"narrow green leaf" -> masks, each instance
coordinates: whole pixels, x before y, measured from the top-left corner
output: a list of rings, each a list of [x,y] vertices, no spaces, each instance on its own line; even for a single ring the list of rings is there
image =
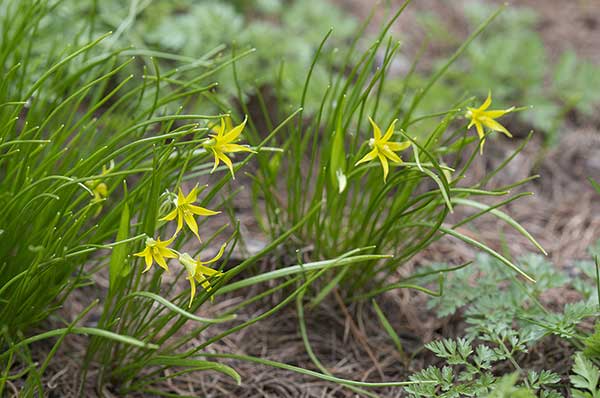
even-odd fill
[[[149,366],[165,366],[170,367],[174,366],[187,367],[193,367],[199,370],[213,370],[231,377],[239,386],[241,383],[241,377],[233,368],[219,363],[210,361],[170,356],[157,356],[157,357],[150,359],[147,364]]]
[[[109,264],[109,289],[114,290],[117,286],[117,282],[119,278],[124,277],[129,273],[130,269],[127,262],[127,257],[129,250],[129,244],[121,244],[113,248]],[[125,181],[124,186],[125,192],[123,200],[124,204],[116,237],[116,241],[122,241],[128,239],[129,235],[130,217],[130,213],[129,206],[127,202],[127,189]]]

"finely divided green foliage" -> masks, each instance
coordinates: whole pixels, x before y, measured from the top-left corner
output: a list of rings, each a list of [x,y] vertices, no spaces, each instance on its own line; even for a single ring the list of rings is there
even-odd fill
[[[512,196],[495,205],[487,206],[474,201],[483,196],[508,196],[510,188],[526,181],[517,182],[509,187],[487,190],[486,183],[511,160],[522,147],[488,175],[468,186],[460,185],[477,153],[477,147],[471,144],[474,132],[468,132],[462,118],[466,107],[473,99],[457,98],[434,114],[418,116],[421,103],[429,91],[496,15],[490,16],[418,90],[411,90],[404,86],[387,98],[393,98],[393,104],[384,111],[381,106],[381,96],[390,74],[389,69],[400,49],[400,44],[387,34],[391,26],[399,17],[407,3],[382,28],[377,40],[354,62],[354,55],[359,47],[358,36],[348,49],[334,56],[344,60],[344,69],[349,71],[345,77],[333,76],[328,86],[322,86],[322,100],[318,111],[313,114],[304,113],[297,123],[288,125],[285,133],[277,137],[279,145],[286,150],[276,162],[259,155],[260,168],[255,179],[254,196],[265,200],[264,225],[273,237],[293,225],[316,203],[323,203],[322,208],[296,234],[300,244],[308,246],[314,259],[329,258],[356,247],[374,245],[377,251],[394,254],[393,260],[366,263],[359,269],[342,269],[331,276],[332,282],[321,290],[319,298],[323,297],[339,282],[349,291],[384,286],[387,277],[416,253],[444,235],[450,235],[488,252],[519,273],[519,266],[483,244],[461,233],[458,227],[479,216],[487,214],[501,218],[534,241],[517,223],[500,211],[499,207],[520,197]],[[367,143],[373,134],[367,120],[370,115],[385,130],[392,120],[399,119],[392,141],[409,141],[412,148],[399,154],[404,157],[404,164],[392,166],[386,184],[383,180],[378,160],[354,166],[369,150]],[[317,65],[327,64],[333,56],[324,45],[329,38],[329,33],[323,41],[307,77],[304,93],[314,88],[311,73]],[[475,216],[449,224],[446,217],[458,206],[473,207],[480,210]],[[434,127],[429,129],[421,123],[434,120]],[[269,124],[272,116],[265,111],[264,120]],[[411,71],[403,80],[409,82]],[[300,100],[303,105],[307,98],[303,95]],[[263,211],[257,207],[257,216]]]
[[[430,304],[437,309],[439,316],[453,315],[461,310],[468,325],[465,338],[439,340],[426,344],[427,348],[444,361],[442,368],[432,366],[412,376],[410,380],[435,379],[437,384],[410,386],[406,388],[415,397],[468,395],[473,396],[507,396],[502,394],[521,392],[526,396],[561,397],[564,389],[560,382],[568,377],[567,368],[550,370],[525,368],[528,352],[535,350],[545,336],[554,335],[571,344],[577,349],[586,349],[574,356],[571,380],[573,396],[593,396],[587,393],[597,391],[597,366],[583,355],[597,362],[597,333],[587,335],[586,328],[583,322],[588,319],[595,319],[600,315],[599,298],[596,291],[598,284],[593,263],[588,261],[576,263],[574,268],[583,271],[580,276],[573,277],[559,270],[541,256],[531,255],[519,259],[524,269],[538,281],[536,285],[522,283],[498,264],[498,260],[486,255],[480,255],[468,269],[459,270],[447,276],[442,297],[430,299]],[[553,311],[542,304],[542,294],[552,289],[568,289],[577,289],[582,297],[582,301],[566,304],[561,311]],[[499,377],[495,369],[512,368],[515,374]],[[434,280],[428,275],[423,282]],[[445,264],[432,269],[444,269]]]

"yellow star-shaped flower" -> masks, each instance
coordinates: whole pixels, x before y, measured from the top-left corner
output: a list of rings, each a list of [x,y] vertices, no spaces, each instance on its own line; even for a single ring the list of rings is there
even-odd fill
[[[210,216],[221,213],[218,211],[214,211],[192,204],[197,200],[198,192],[198,185],[191,190],[187,196],[184,195],[182,190],[179,187],[177,198],[174,202],[175,204],[175,209],[159,220],[164,221],[171,221],[177,217],[177,228],[175,234],[176,234],[182,229],[184,221],[189,228],[196,236],[201,241],[198,231],[198,225],[193,215]]]
[[[503,110],[487,110],[492,103],[491,92],[489,92],[487,98],[482,105],[478,108],[467,107],[466,117],[471,119],[471,120],[467,128],[471,128],[473,125],[476,127],[477,133],[480,139],[480,153],[482,153],[485,140],[484,126],[493,131],[501,132],[510,137],[512,137],[511,133],[502,125],[494,119],[496,119],[514,110],[514,107]]]
[[[146,267],[143,272],[147,272],[151,267],[154,261],[169,273],[169,269],[164,258],[176,258],[178,257],[176,253],[168,247],[176,237],[174,235],[172,238],[166,241],[161,241],[159,237],[155,240],[152,238],[147,238],[145,244],[145,249],[142,251],[134,254],[133,256],[144,257],[146,265]]]
[[[223,161],[231,171],[232,178],[235,179],[233,167],[232,163],[226,153],[245,152],[254,152],[253,150],[246,146],[233,143],[239,138],[245,126],[247,119],[237,126],[233,127],[232,122],[230,117],[221,118],[220,125],[216,125],[212,127],[212,131],[216,134],[210,134],[210,139],[203,144],[204,148],[211,151],[215,157],[214,166],[211,172],[212,174],[218,166],[220,161]]]
[[[372,160],[378,158],[381,163],[383,170],[384,183],[385,183],[389,172],[389,168],[388,159],[397,164],[402,163],[402,160],[395,152],[401,151],[410,147],[410,141],[400,142],[389,142],[394,132],[394,127],[397,120],[394,120],[388,128],[383,136],[378,125],[369,116],[369,120],[373,128],[373,133],[374,137],[370,139],[368,144],[373,149],[356,163],[355,166]]]
[[[223,276],[222,272],[213,269],[206,266],[208,264],[215,262],[221,258],[225,250],[226,244],[223,244],[215,257],[207,261],[196,260],[188,254],[184,253],[179,256],[179,260],[185,267],[188,273],[188,279],[190,283],[190,299],[189,306],[190,308],[196,293],[196,282],[200,283],[203,288],[209,293],[212,288],[208,278]]]

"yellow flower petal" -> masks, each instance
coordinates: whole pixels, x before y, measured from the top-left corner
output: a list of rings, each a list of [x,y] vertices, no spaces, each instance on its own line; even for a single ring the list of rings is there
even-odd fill
[[[212,173],[215,171],[219,164],[219,155],[217,151],[213,148],[211,148],[212,151],[214,156],[215,162],[214,160],[214,165],[210,173]]]
[[[151,267],[153,262],[153,258],[149,250],[148,251],[144,257],[146,266],[146,268],[142,271],[143,273],[148,271]]]
[[[160,267],[164,269],[168,272],[170,272],[165,260],[163,256],[162,256],[158,253],[154,252],[156,253],[153,253],[153,257],[154,259]]]
[[[408,141],[403,141],[405,142],[387,142],[386,144],[389,148],[391,151],[395,151],[395,152],[404,150],[410,147],[412,142]]]
[[[355,167],[356,166],[362,163],[370,161],[376,158],[378,154],[378,150],[379,149],[375,148],[368,153],[365,156],[355,163]]]
[[[243,122],[240,124],[229,130],[228,132],[224,134],[222,139],[224,143],[229,143],[237,139],[242,132],[246,124],[247,120],[247,118],[245,118]]]
[[[381,131],[379,127],[373,120],[369,115],[369,118],[368,118],[373,128],[373,133],[375,140],[380,140],[381,138]]]
[[[495,119],[505,115],[506,114],[512,112],[514,109],[514,107],[512,107],[505,110],[497,110],[485,111],[483,116]]]
[[[183,225],[183,213],[182,209],[178,207],[176,210],[177,212],[178,217],[177,218],[177,226],[175,234],[177,234],[182,229]]]
[[[189,204],[194,202],[197,200],[198,192],[198,185],[196,185],[188,194],[185,198],[185,204]]]
[[[480,139],[483,139],[485,135],[483,129],[483,127],[481,123],[482,122],[476,121],[475,124],[477,132],[478,135]]]
[[[189,228],[196,236],[200,241],[200,238],[198,232],[198,226],[196,221],[192,213],[185,212],[184,215],[184,219],[186,223],[186,224]]]
[[[222,152],[252,152],[256,152],[246,146],[241,145],[237,144],[224,144],[219,147]]]
[[[170,249],[165,247],[158,247],[157,249],[159,254],[163,257],[168,258],[175,258],[179,257]]]
[[[486,99],[482,105],[477,109],[480,111],[484,111],[488,109],[492,102],[491,95],[491,91],[488,91],[488,95]]]
[[[496,131],[501,132],[508,136],[508,137],[512,137],[512,135],[506,128],[496,121],[490,118],[486,117],[485,117],[481,119],[481,121],[484,125],[492,130]]]
[[[384,183],[386,182],[387,176],[389,172],[389,167],[388,163],[387,158],[380,153],[377,154],[379,155],[377,155],[381,163],[383,169]]]
[[[400,157],[398,155],[391,151],[387,145],[384,145],[380,150],[383,155],[387,158],[396,163],[401,163],[402,161]]]
[[[231,161],[224,153],[218,152],[217,154],[219,159],[224,162],[229,169],[231,173],[233,179],[235,179],[234,171],[233,169],[233,165]]]
[[[221,277],[222,273],[214,269],[205,266],[199,263],[197,266],[196,271],[197,274],[200,273],[207,276],[211,277],[217,275]]]
[[[178,214],[178,208],[175,208],[174,210],[169,213],[165,216],[160,219],[160,221],[170,221],[176,218]]]
[[[188,308],[191,307],[194,298],[196,293],[196,286],[195,282],[194,277],[190,275],[187,279],[189,280],[190,284],[190,301],[188,307]]]
[[[390,125],[386,131],[385,135],[383,136],[382,141],[388,141],[392,136],[394,132],[395,125],[397,121],[397,119],[395,119]]]
[[[187,208],[194,214],[204,216],[209,216],[216,215],[220,213],[220,211],[216,211],[210,210],[200,206],[192,205],[188,205]]]
[[[221,258],[223,254],[227,244],[226,243],[222,245],[218,253],[212,259],[205,262],[203,263],[205,264],[209,264],[215,262]]]

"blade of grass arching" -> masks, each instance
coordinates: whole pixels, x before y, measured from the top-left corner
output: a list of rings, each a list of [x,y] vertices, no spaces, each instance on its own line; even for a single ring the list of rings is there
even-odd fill
[[[125,394],[129,392],[152,392],[155,390],[149,390],[146,386],[174,379],[179,376],[198,371],[215,370],[233,378],[239,386],[241,381],[240,377],[234,369],[222,364],[194,359],[180,359],[176,357],[163,356],[168,360],[159,371],[152,372],[137,378],[135,382],[120,391]],[[188,368],[177,372],[165,372],[164,369],[169,369],[176,366]],[[179,398],[184,396],[177,394],[167,395],[168,396],[175,396]],[[166,392],[155,391],[155,394],[161,395]],[[153,363],[154,367],[161,364]],[[198,396],[194,395],[189,398],[195,398]],[[229,374],[224,372],[229,370]],[[162,376],[165,373],[167,374]]]
[[[47,355],[39,370],[40,376],[44,373],[50,362],[53,357],[67,335],[71,333],[76,324],[90,311],[99,303],[99,299],[95,299],[79,314],[75,318],[68,326],[65,330],[64,334],[61,335],[50,351]]]
[[[255,263],[260,259],[270,253],[296,231],[316,212],[320,209],[320,205],[313,207],[307,215],[295,225],[256,254],[248,258],[238,265],[223,274],[214,284],[212,294],[215,295],[221,293],[220,290],[226,288],[227,282],[251,265]],[[180,329],[186,321],[185,319],[178,319],[173,326],[160,337],[159,344],[162,344]]]
[[[197,352],[214,343],[221,340],[227,336],[262,320],[272,315],[291,302],[300,291],[314,282],[325,270],[319,270],[304,282],[301,286],[272,308],[257,316],[249,320],[224,331],[189,350],[179,357],[186,358],[197,354]],[[137,357],[135,361],[116,370],[113,374],[118,375],[136,374],[138,370],[145,366],[146,361],[150,359],[151,352],[146,352],[142,354],[142,358]],[[161,344],[171,336],[167,332],[167,336],[163,337],[159,343]],[[180,326],[171,329],[178,330]],[[226,273],[220,280],[227,276]]]
[[[441,179],[433,172],[426,168],[422,168],[421,171],[428,176],[435,182],[438,187],[444,201],[450,213],[454,213],[453,212],[452,202],[449,196],[449,190],[448,183],[444,184],[442,179]]]
[[[324,374],[330,376],[334,375],[326,369],[315,354],[310,343],[306,326],[303,303],[304,292],[301,292],[296,299],[296,308],[300,332],[304,345],[307,354],[315,366]],[[354,392],[373,398],[377,398],[379,396],[365,390],[352,386],[347,386]]]
[[[252,362],[267,366],[292,371],[304,375],[309,376],[343,385],[361,387],[396,387],[419,384],[434,384],[437,382],[433,380],[414,381],[392,382],[364,382],[346,379],[330,376],[324,374],[299,367],[283,363],[251,356],[235,354],[226,354],[201,352],[199,355],[209,358],[221,358],[234,359],[243,361]]]
[[[447,228],[440,226],[439,229],[442,233],[452,236],[461,240],[488,253],[489,254],[500,261],[532,283],[536,283],[535,279],[534,279],[521,269],[503,256],[495,251],[484,244],[454,230],[450,228]],[[416,223],[424,226],[428,226],[431,224],[423,223]]]
[[[199,368],[203,370],[214,370],[230,377],[239,385],[241,384],[241,377],[233,368],[219,363],[196,359],[187,358],[172,356],[156,356],[149,361],[147,365],[150,366],[184,367],[192,367]]]
[[[226,285],[219,290],[216,294],[221,294],[233,291],[259,283],[292,275],[317,270],[335,268],[368,261],[378,260],[391,258],[391,255],[380,255],[360,255],[349,257],[344,257],[334,260],[326,260],[300,265],[295,265],[273,271],[268,272],[236,282]]]
[[[450,190],[449,183],[443,170],[436,158],[430,151],[423,146],[419,145],[416,141],[410,137],[404,132],[400,131],[401,135],[410,142],[428,157],[433,167],[438,171],[439,175],[437,175],[429,170],[425,168],[420,170],[434,180],[440,189],[441,194],[448,207],[449,212],[452,213],[453,209],[451,203],[449,194]]]
[[[413,289],[433,297],[439,297],[443,296],[444,290],[444,280],[443,275],[439,272],[438,279],[438,290],[437,292],[419,285],[412,283],[399,282],[383,286],[383,287],[372,290],[364,294],[362,294],[352,297],[352,301],[360,301],[375,297],[385,292],[397,289]]]
[[[86,52],[95,46],[108,37],[112,34],[112,32],[108,32],[87,45],[85,45],[61,60],[48,69],[31,87],[24,97],[25,98],[30,98],[35,92],[44,82],[44,81],[60,68],[66,64],[79,55]],[[21,110],[19,108],[19,113]]]
[[[380,308],[375,299],[373,299],[372,304],[380,322],[384,329],[387,333],[394,344],[405,367],[408,368],[410,365],[410,358],[406,354],[403,348],[402,342],[387,318],[383,312]]]
[[[160,304],[170,310],[190,320],[197,322],[213,324],[226,322],[235,319],[235,315],[233,315],[217,318],[208,318],[200,317],[186,311],[167,300],[161,296],[151,292],[143,291],[136,291],[125,296],[122,300],[122,302],[130,298],[136,297],[140,297],[149,299],[154,301]]]
[[[436,274],[440,274],[451,273],[457,271],[466,267],[472,264],[472,261],[469,261],[454,267],[443,268],[441,269],[436,269],[418,274],[414,274],[402,280],[401,282],[407,282],[412,280],[425,278],[432,275]]]
[[[231,316],[235,315],[239,310],[251,304],[271,295],[276,292],[285,289],[301,280],[302,274],[289,279],[286,281],[270,289],[264,291],[250,298],[245,300],[238,304],[228,308],[222,315],[222,317]],[[162,348],[163,352],[174,352],[179,348],[198,336],[211,325],[207,324],[200,327],[195,328],[195,330],[167,345]]]
[[[489,206],[472,200],[459,198],[453,198],[454,203],[460,204],[476,208],[483,211],[462,220],[453,226],[454,229],[488,212],[491,214],[504,221],[525,237],[537,248],[545,255],[547,255],[547,253],[544,249],[526,229],[521,226],[518,222],[508,215],[497,208],[503,206],[522,197],[533,195],[531,192],[523,192],[493,206]]]
[[[458,58],[462,54],[475,38],[479,36],[496,17],[504,10],[505,6],[501,6],[491,15],[472,33],[468,37],[448,60],[428,81],[425,87],[416,94],[411,104],[402,121],[401,126],[405,129],[415,109],[431,88],[445,73],[448,69]]]
[[[514,188],[525,184],[529,182],[537,179],[540,178],[540,175],[534,175],[525,178],[514,183],[497,188],[498,192],[503,192],[510,193],[510,191]],[[501,196],[503,195],[498,195]]]
[[[159,348],[157,345],[144,342],[129,336],[117,334],[110,331],[91,327],[72,327],[70,333],[75,334],[90,335],[105,338],[136,347],[154,350]],[[59,328],[30,337],[20,341],[4,352],[0,354],[0,359],[14,351],[18,348],[26,346],[35,342],[54,337],[59,337],[65,333],[70,328]]]

